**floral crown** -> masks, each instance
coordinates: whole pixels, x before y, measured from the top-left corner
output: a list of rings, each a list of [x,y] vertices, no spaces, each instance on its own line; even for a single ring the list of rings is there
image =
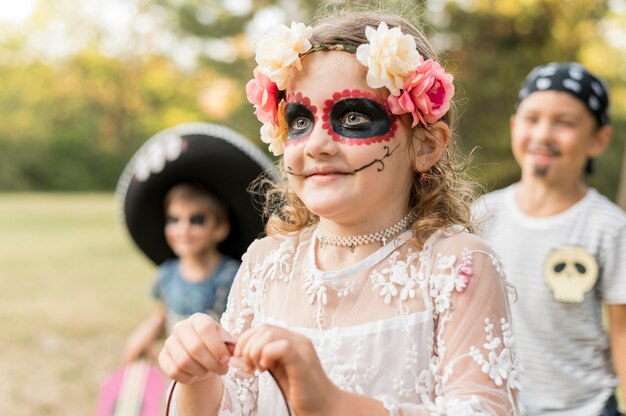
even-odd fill
[[[365,82],[372,88],[386,87],[390,92],[386,104],[389,111],[394,115],[412,114],[412,128],[421,123],[425,127],[440,119],[449,109],[451,100],[454,93],[453,76],[445,72],[438,62],[431,59],[424,60],[423,56],[417,51],[414,37],[402,33],[399,27],[389,28],[385,22],[381,22],[376,30],[368,26],[365,33],[369,43],[357,46],[338,44],[322,44],[313,46],[309,40],[314,29],[301,23],[292,22],[291,27],[280,25],[259,39],[256,49],[256,61],[258,65],[254,71],[254,78],[246,84],[247,99],[254,105],[257,118],[263,123],[260,131],[262,141],[269,144],[269,150],[277,156],[283,153],[288,128],[284,113],[286,103],[279,92],[284,91],[293,73],[302,69],[301,56],[320,50],[339,50],[356,53],[356,60],[368,68]]]

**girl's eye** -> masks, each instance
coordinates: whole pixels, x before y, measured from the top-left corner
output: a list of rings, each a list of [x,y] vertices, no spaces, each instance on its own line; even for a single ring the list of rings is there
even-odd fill
[[[347,126],[359,126],[366,123],[370,121],[369,117],[367,117],[363,114],[352,111],[344,115],[341,119],[342,123]]]
[[[296,102],[289,102],[285,109],[285,115],[288,125],[288,139],[297,139],[305,137],[310,133],[313,127],[315,118],[311,111],[305,106]]]
[[[166,216],[165,224],[168,225],[172,225],[177,224],[179,219],[176,217],[170,216]]]
[[[312,127],[312,123],[310,119],[303,116],[299,116],[291,121],[288,127],[288,137],[291,139],[298,139],[306,136],[310,131]]]
[[[296,131],[301,131],[306,129],[311,126],[311,122],[308,118],[304,117],[299,117],[292,121],[290,128],[295,130]]]

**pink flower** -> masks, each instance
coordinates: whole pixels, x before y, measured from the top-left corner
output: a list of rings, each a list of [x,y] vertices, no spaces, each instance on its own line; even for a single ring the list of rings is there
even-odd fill
[[[387,104],[391,113],[399,115],[409,113],[413,116],[412,128],[419,123],[426,127],[440,119],[449,110],[451,98],[454,94],[453,76],[449,74],[435,61],[428,59],[419,66],[414,74],[408,77],[399,95],[390,95],[387,100]]]
[[[473,275],[473,271],[471,267],[467,266],[462,266],[460,270],[460,273],[467,276],[471,276]]]
[[[246,84],[247,99],[255,106],[255,113],[258,119],[263,123],[268,123],[277,124],[278,100],[278,89],[276,83],[272,82],[269,77],[261,72],[257,66],[253,73],[255,77]]]

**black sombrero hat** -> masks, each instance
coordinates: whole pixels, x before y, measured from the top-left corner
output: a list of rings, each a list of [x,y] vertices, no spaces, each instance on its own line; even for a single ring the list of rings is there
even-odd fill
[[[171,187],[182,182],[201,183],[226,205],[229,211],[231,231],[227,239],[220,244],[220,251],[238,260],[253,240],[263,233],[263,221],[260,208],[253,200],[247,189],[250,183],[262,174],[272,178],[275,176],[271,159],[251,142],[231,129],[218,125],[206,123],[186,123],[163,131],[150,138],[134,155],[125,168],[118,182],[116,193],[122,210],[124,221],[132,238],[139,248],[157,265],[176,256],[166,243],[164,232],[165,214],[163,204],[165,196]]]

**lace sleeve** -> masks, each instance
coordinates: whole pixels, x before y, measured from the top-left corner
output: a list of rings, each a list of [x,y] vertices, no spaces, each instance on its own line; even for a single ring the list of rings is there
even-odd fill
[[[435,322],[435,330],[429,370],[419,376],[427,386],[421,395],[423,404],[394,403],[388,396],[380,398],[391,415],[413,416],[424,415],[450,415],[459,416],[482,415],[517,415],[518,363],[511,326],[508,294],[512,289],[506,282],[499,262],[491,250],[478,237],[470,236],[461,239],[465,247],[440,247],[439,252],[455,254],[436,254],[428,279],[429,288]]]
[[[245,254],[240,268],[235,278],[228,298],[226,310],[222,316],[221,321],[222,326],[234,336],[239,335],[251,326],[255,308],[255,284],[252,278],[247,254]],[[236,360],[232,358],[229,372],[223,378],[223,394],[220,409],[218,415],[223,416],[250,416],[256,414],[258,395],[258,383],[257,376],[245,372],[241,369]],[[176,391],[174,383],[168,393],[168,416],[181,416],[176,407]]]
[[[242,258],[242,264],[232,286],[228,299],[226,310],[222,316],[221,325],[234,336],[238,336],[251,326],[257,304],[256,280],[253,275],[250,264],[248,252]],[[258,395],[258,380],[256,375],[246,373],[238,366],[238,362],[233,359],[228,373],[223,377],[224,391],[219,416],[236,415],[248,416],[256,414]]]

